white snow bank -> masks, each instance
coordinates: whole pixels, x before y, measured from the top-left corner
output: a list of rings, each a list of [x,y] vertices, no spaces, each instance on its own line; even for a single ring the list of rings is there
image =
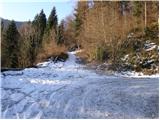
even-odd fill
[[[83,49],[81,49],[79,50],[71,52],[67,52],[70,54],[75,54],[83,51]]]
[[[70,84],[70,81],[66,81],[54,80],[46,80],[34,79],[30,79],[30,83],[37,84],[43,84],[41,85],[46,84],[50,85],[61,84]]]
[[[146,51],[150,51],[156,48],[157,46],[158,45],[153,45],[153,46],[147,49],[146,50]]]
[[[155,44],[157,43],[150,42],[149,40],[145,42],[147,43],[144,44],[144,48],[146,51],[150,51],[156,48],[157,47],[159,46]]]
[[[115,75],[118,76],[125,77],[138,78],[159,78],[160,76],[157,72],[157,74],[149,75],[145,75],[141,72],[137,72],[133,71],[129,72],[131,71],[126,71],[128,72],[124,72],[118,73],[116,71]]]

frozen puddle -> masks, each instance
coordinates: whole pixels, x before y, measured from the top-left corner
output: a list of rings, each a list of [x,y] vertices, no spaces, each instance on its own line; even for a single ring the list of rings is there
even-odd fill
[[[73,51],[69,53],[69,59],[65,62],[60,62],[55,64],[50,61],[38,64],[39,68],[31,68],[25,69],[21,71],[9,71],[1,73],[1,118],[48,118],[52,119],[57,118],[122,118],[158,118],[159,110],[159,92],[158,94],[159,85],[158,78],[147,78],[143,79],[137,78],[128,78],[113,76],[109,76],[99,75],[94,72],[89,70],[83,69],[83,66],[76,63],[76,58]]]

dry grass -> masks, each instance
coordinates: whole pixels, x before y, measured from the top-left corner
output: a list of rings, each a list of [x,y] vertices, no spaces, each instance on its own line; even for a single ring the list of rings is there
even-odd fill
[[[53,56],[58,56],[62,53],[65,53],[67,50],[67,48],[63,45],[60,46],[56,45],[57,44],[53,41],[49,41],[51,42],[45,44],[43,47],[43,48],[39,54],[38,55],[36,59],[36,63],[41,62]]]
[[[80,57],[80,58],[86,62],[87,60],[88,62],[88,54],[86,54],[86,51],[80,51],[82,52],[78,52],[76,55]]]

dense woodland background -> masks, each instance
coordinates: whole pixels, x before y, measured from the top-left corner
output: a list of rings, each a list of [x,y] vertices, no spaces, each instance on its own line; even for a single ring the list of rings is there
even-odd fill
[[[16,26],[15,21],[11,21],[7,28],[4,25],[3,20],[1,23],[1,64],[2,68],[21,68],[30,67],[51,57],[55,60],[54,58],[58,57],[64,60],[67,59],[66,51],[71,51],[77,49],[82,49],[83,51],[77,55],[87,63],[96,63],[100,64],[105,62],[109,64],[109,69],[116,70],[129,70],[142,71],[147,74],[153,74],[158,72],[159,59],[158,55],[159,49],[158,50],[159,38],[159,27],[158,23],[159,13],[159,5],[158,1],[82,1],[78,1],[73,14],[67,17],[58,24],[58,17],[54,6],[47,20],[46,16],[42,9],[35,17],[33,21],[29,21],[25,23],[18,28]],[[155,49],[148,49],[147,47],[151,46],[155,45]]]

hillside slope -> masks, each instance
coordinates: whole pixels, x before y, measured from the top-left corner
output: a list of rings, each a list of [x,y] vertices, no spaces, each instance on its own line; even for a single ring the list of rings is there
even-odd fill
[[[3,22],[4,26],[5,30],[9,24],[11,21],[12,20],[5,19],[0,17],[1,21],[2,22]],[[19,28],[24,24],[28,22],[25,21],[23,22],[17,21],[15,21],[16,27]]]

